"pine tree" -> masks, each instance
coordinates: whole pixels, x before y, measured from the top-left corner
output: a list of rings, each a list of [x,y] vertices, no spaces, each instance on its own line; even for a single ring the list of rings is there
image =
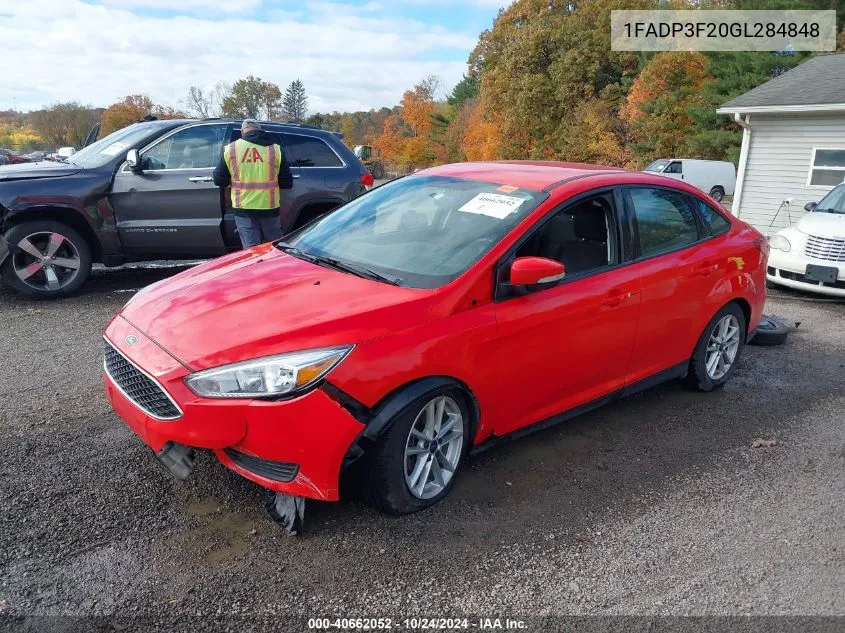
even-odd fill
[[[298,123],[300,123],[304,120],[308,110],[308,101],[303,84],[298,78],[288,86],[285,92],[283,100],[283,111],[288,120]]]

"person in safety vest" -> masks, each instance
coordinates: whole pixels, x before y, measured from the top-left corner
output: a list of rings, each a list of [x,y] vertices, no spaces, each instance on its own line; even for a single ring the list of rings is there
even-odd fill
[[[241,138],[225,146],[220,162],[213,172],[214,183],[219,187],[231,186],[231,202],[235,217],[236,226],[243,248],[279,239],[282,234],[280,211],[281,189],[291,189],[293,185],[292,174],[280,147],[270,135],[263,131],[259,123],[250,119],[243,121],[241,128]]]

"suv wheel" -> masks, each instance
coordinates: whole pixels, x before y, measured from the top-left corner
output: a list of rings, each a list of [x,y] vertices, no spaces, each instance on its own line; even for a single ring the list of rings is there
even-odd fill
[[[722,308],[709,322],[697,344],[690,363],[688,378],[690,385],[701,391],[710,391],[725,384],[734,372],[740,358],[746,337],[746,326],[744,314],[738,305],[731,303]]]
[[[52,298],[69,295],[79,289],[89,276],[92,264],[90,247],[78,232],[68,226],[56,221],[31,221],[14,226],[4,234],[11,250],[0,271],[4,283],[20,293],[33,298]]]
[[[393,515],[409,514],[435,504],[447,495],[451,488],[466,451],[469,429],[469,413],[463,395],[456,389],[442,389],[430,393],[411,404],[398,414],[387,432],[380,438],[372,459],[367,495],[370,501],[379,509]]]

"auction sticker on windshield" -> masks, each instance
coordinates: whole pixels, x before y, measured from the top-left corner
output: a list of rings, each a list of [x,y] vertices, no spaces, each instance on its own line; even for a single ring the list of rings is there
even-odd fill
[[[523,198],[492,193],[480,193],[459,208],[461,212],[480,214],[485,215],[499,219],[503,219],[516,211],[525,200]]]
[[[129,143],[119,141],[114,143],[110,146],[102,150],[103,154],[110,156],[114,156],[116,155],[129,146]]]

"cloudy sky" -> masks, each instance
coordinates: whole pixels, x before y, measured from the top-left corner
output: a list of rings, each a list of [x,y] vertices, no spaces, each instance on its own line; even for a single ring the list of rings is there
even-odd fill
[[[0,40],[3,44],[3,69],[0,73],[0,111],[14,106],[25,111],[59,101],[74,101],[103,107],[128,94],[146,93],[156,102],[179,107],[190,85],[210,87],[220,80],[231,82],[250,73],[283,86],[300,77],[309,95],[311,111],[346,111],[397,104],[403,91],[428,73],[438,74],[450,89],[466,69],[466,60],[481,31],[491,25],[499,7],[509,0],[0,0]]]

